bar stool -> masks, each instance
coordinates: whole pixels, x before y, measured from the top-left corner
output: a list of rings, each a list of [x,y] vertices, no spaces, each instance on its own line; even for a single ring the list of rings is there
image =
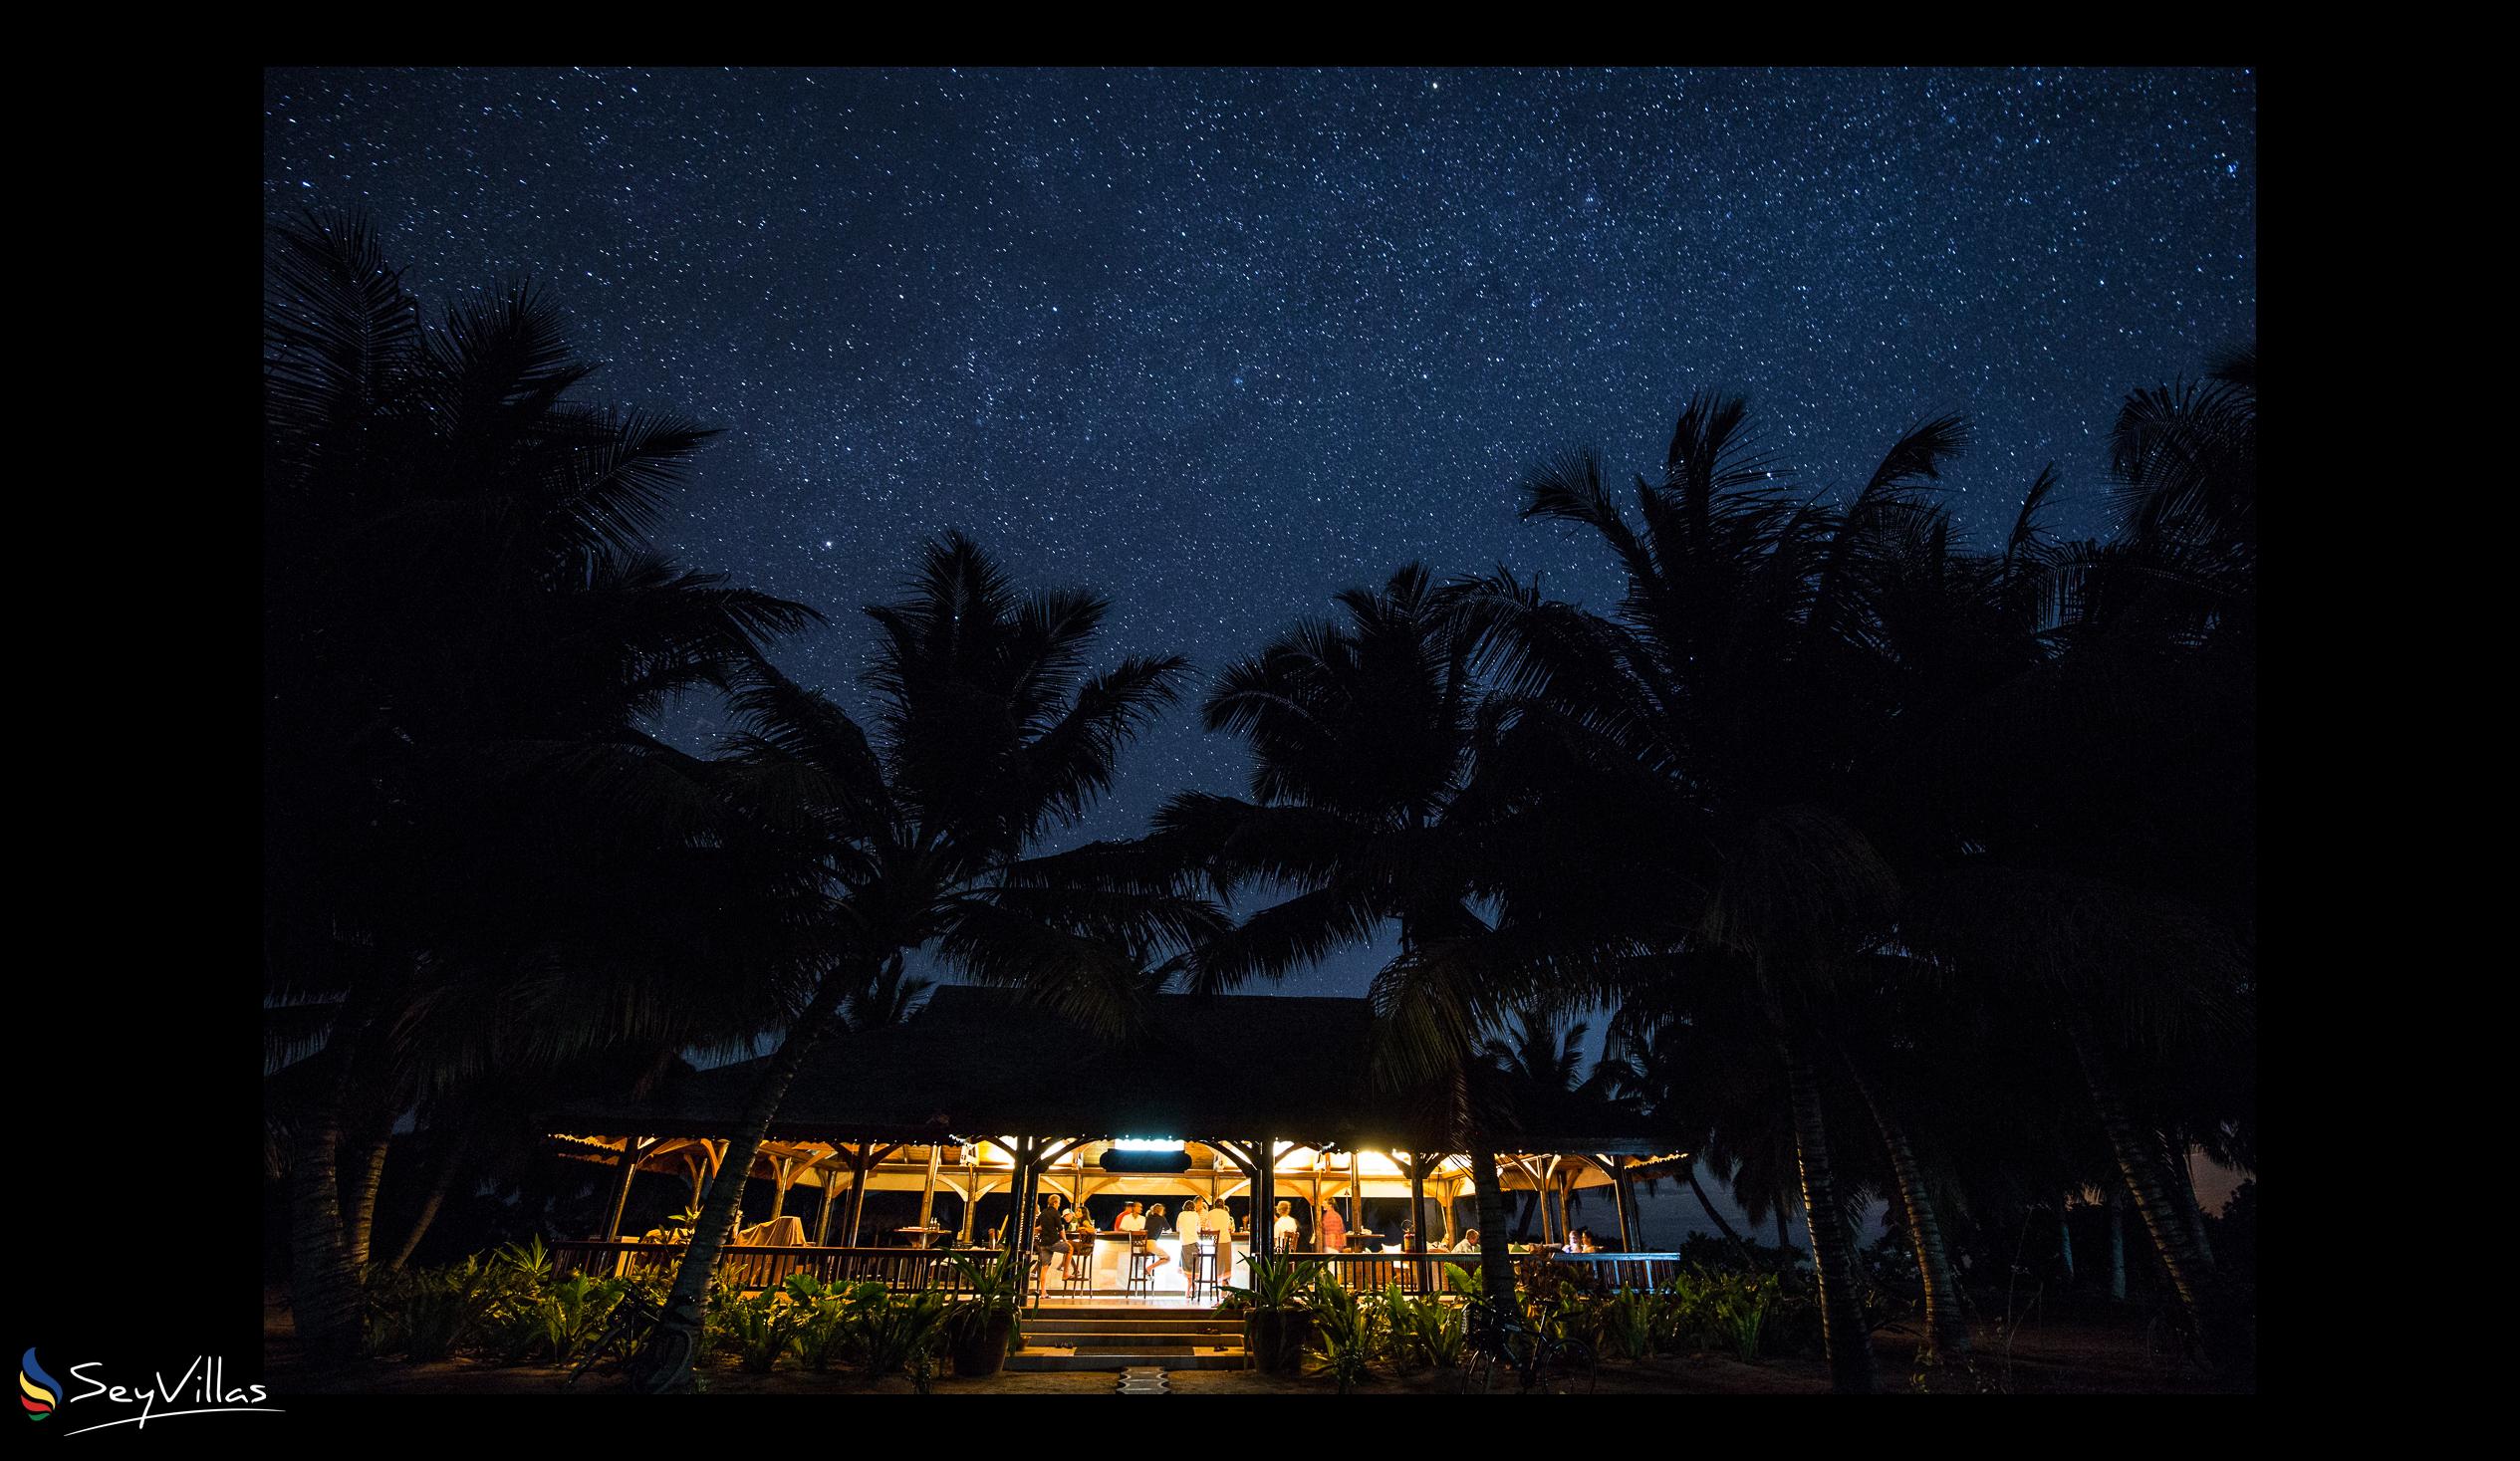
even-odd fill
[[[1081,1282],[1091,1293],[1091,1263],[1081,1244],[1073,1240],[1063,1262],[1062,1275],[1063,1291],[1073,1291]]]
[[[1151,1297],[1152,1291],[1151,1275],[1154,1257],[1149,1238],[1143,1232],[1131,1235],[1127,1289],[1130,1295],[1144,1293]]]
[[[1216,1263],[1217,1247],[1213,1234],[1204,1234],[1197,1239],[1189,1260],[1188,1288],[1192,1296],[1221,1292]]]

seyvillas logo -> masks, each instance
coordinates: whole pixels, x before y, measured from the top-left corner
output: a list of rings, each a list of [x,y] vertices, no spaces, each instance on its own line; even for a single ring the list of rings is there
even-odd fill
[[[42,1421],[71,1404],[85,1407],[66,1416],[72,1424],[64,1436],[124,1425],[144,1429],[150,1421],[193,1415],[236,1413],[284,1413],[264,1403],[270,1396],[260,1383],[237,1385],[229,1383],[224,1360],[215,1356],[198,1356],[170,1380],[163,1370],[151,1375],[151,1384],[141,1386],[114,1383],[98,1375],[103,1363],[94,1361],[69,1365],[68,1371],[77,1388],[65,1396],[62,1385],[41,1367],[31,1347],[21,1362],[21,1402],[32,1420]]]
[[[34,1348],[30,1347],[21,1360],[21,1403],[31,1419],[40,1422],[50,1416],[60,1401],[60,1385],[39,1365]]]

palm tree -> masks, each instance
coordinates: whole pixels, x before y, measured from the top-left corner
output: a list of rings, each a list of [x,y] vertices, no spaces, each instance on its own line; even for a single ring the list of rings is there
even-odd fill
[[[763,821],[808,846],[820,870],[819,947],[796,964],[729,971],[775,985],[790,1002],[673,1282],[663,1326],[634,1378],[642,1390],[686,1385],[706,1288],[731,1227],[751,1163],[788,1086],[848,1000],[864,1019],[899,1001],[901,955],[922,949],[972,979],[1023,988],[1049,1012],[1117,1035],[1134,1022],[1149,957],[1220,933],[1222,915],[1203,901],[1092,879],[1093,857],[1027,854],[1082,817],[1109,786],[1120,751],[1171,696],[1179,658],[1131,656],[1101,673],[1087,673],[1087,654],[1109,607],[1104,599],[1074,590],[1018,595],[1005,573],[971,542],[956,533],[928,546],[904,601],[869,609],[880,637],[865,679],[879,706],[871,732],[833,700],[764,667],[735,700],[741,726],[723,763],[740,796]]]
[[[1513,1011],[1505,1033],[1489,1035],[1482,1045],[1482,1058],[1503,1077],[1512,1096],[1549,1101],[1570,1096],[1586,1101],[1623,1103],[1623,1079],[1629,1075],[1626,1067],[1614,1060],[1593,1061],[1589,1067],[1582,1046],[1591,1026],[1585,1020],[1562,1024],[1562,1012],[1546,1003],[1532,1001]],[[1515,1231],[1526,1234],[1532,1212],[1546,1202],[1548,1195],[1535,1185]],[[1570,1195],[1570,1205],[1580,1205],[1581,1197]]]
[[[274,1000],[339,1000],[306,1104],[293,1115],[293,1306],[311,1354],[339,1358],[356,1340],[356,1279],[339,1178],[344,1101],[365,1084],[359,1064],[384,1058],[414,1002],[458,964],[489,968],[515,949],[550,945],[532,919],[499,925],[512,947],[486,960],[461,894],[519,866],[469,815],[490,785],[560,785],[593,760],[643,755],[637,720],[689,689],[722,686],[770,640],[815,620],[811,609],[671,568],[643,544],[708,432],[684,420],[578,404],[568,396],[592,371],[570,357],[552,304],[528,286],[462,303],[429,329],[360,218],[313,217],[274,229],[268,261],[264,365],[266,989]],[[381,1171],[380,1146],[370,1146],[359,1191]]]
[[[841,1009],[842,1024],[853,1033],[903,1024],[924,1004],[927,994],[937,986],[935,979],[905,975],[903,959],[896,953],[875,974],[866,987],[848,996]]]
[[[1178,794],[1157,815],[1151,834],[1130,852],[1148,876],[1186,875],[1226,900],[1241,892],[1284,893],[1196,951],[1180,974],[1192,991],[1224,991],[1257,977],[1276,977],[1388,925],[1398,931],[1400,971],[1424,944],[1481,933],[1460,805],[1471,783],[1481,711],[1461,618],[1420,565],[1397,569],[1381,588],[1353,588],[1335,596],[1344,619],[1305,621],[1220,675],[1203,707],[1208,730],[1241,735],[1253,748],[1250,798]],[[1435,1091],[1450,1108],[1438,1114],[1467,1135],[1482,1241],[1482,1278],[1491,1300],[1508,1301],[1513,1282],[1495,1134],[1511,1128],[1510,1102],[1477,1056],[1477,1036],[1503,1007],[1504,990],[1482,984],[1465,1004],[1434,1014],[1405,979],[1384,979],[1375,991],[1382,1032],[1381,1078],[1394,1090]]]
[[[1839,968],[1877,942],[1894,914],[1897,879],[1848,812],[1847,770],[1881,731],[1883,675],[1864,633],[1864,596],[1882,541],[1904,532],[1920,511],[1916,493],[1966,441],[1957,417],[1931,419],[1898,440],[1844,510],[1786,493],[1747,432],[1745,403],[1701,393],[1682,407],[1658,485],[1636,479],[1639,531],[1604,489],[1599,460],[1588,451],[1532,473],[1524,515],[1580,525],[1603,539],[1626,573],[1629,591],[1612,618],[1538,603],[1500,582],[1484,600],[1514,687],[1542,699],[1636,769],[1622,779],[1696,839],[1663,872],[1667,892],[1653,916],[1662,926],[1631,940],[1651,950],[1673,948],[1673,903],[1685,946],[1732,953],[1784,1069],[1835,1385],[1844,1391],[1873,1388],[1872,1354],[1853,1287],[1857,1270],[1820,1096],[1818,1019]]]

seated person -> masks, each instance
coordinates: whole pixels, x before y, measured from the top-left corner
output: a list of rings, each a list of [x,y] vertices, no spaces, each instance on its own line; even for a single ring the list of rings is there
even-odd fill
[[[1450,1251],[1458,1254],[1462,1253],[1473,1254],[1480,1252],[1480,1233],[1478,1229],[1467,1229]]]
[[[1276,1251],[1283,1253],[1296,1251],[1301,1243],[1302,1229],[1292,1214],[1291,1200],[1280,1199],[1276,1204],[1274,1221],[1272,1225],[1272,1244]]]
[[[1116,1224],[1116,1231],[1130,1235],[1133,1239],[1148,1234],[1148,1220],[1141,1203],[1132,1201],[1126,1205]],[[1163,1252],[1149,1244],[1147,1250],[1149,1257],[1149,1271],[1160,1267],[1170,1260]]]

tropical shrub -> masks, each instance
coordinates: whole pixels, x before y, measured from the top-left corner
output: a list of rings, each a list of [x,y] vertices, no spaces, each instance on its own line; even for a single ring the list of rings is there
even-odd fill
[[[1026,1254],[1001,1250],[985,1264],[958,1255],[950,1259],[960,1277],[966,1295],[948,1309],[943,1324],[944,1339],[951,1348],[955,1372],[965,1375],[991,1375],[1001,1369],[1008,1353],[1020,1344],[1020,1316],[1028,1275]]]
[[[1642,1361],[1653,1353],[1656,1304],[1653,1296],[1624,1287],[1603,1306],[1601,1313],[1602,1348],[1632,1363]]]
[[[1457,1368],[1463,1356],[1466,1334],[1465,1312],[1461,1307],[1431,1297],[1412,1301],[1402,1299],[1392,1310],[1386,1343],[1395,1362],[1404,1365],[1429,1365],[1440,1368]]]
[[[782,1292],[766,1290],[728,1306],[727,1327],[739,1364],[746,1372],[762,1374],[773,1372],[779,1358],[791,1348],[805,1316]]]
[[[800,1365],[811,1371],[822,1372],[845,1359],[852,1334],[842,1292],[809,1274],[792,1275],[784,1286],[793,1307],[800,1311],[792,1346]]]
[[[1341,1394],[1349,1393],[1355,1383],[1370,1376],[1369,1364],[1376,1345],[1371,1311],[1332,1276],[1325,1274],[1313,1285],[1308,1305],[1311,1317],[1310,1334],[1306,1346],[1308,1372],[1333,1376]]]
[[[1232,1312],[1244,1318],[1246,1346],[1258,1368],[1272,1372],[1289,1368],[1301,1360],[1313,1317],[1309,1303],[1323,1278],[1317,1266],[1300,1264],[1283,1255],[1252,1260],[1250,1286],[1227,1289]]]
[[[932,1291],[895,1295],[879,1282],[855,1285],[843,1301],[853,1336],[851,1345],[871,1379],[909,1369],[914,1383],[922,1383],[932,1350],[940,1339],[947,1305],[942,1296]]]

